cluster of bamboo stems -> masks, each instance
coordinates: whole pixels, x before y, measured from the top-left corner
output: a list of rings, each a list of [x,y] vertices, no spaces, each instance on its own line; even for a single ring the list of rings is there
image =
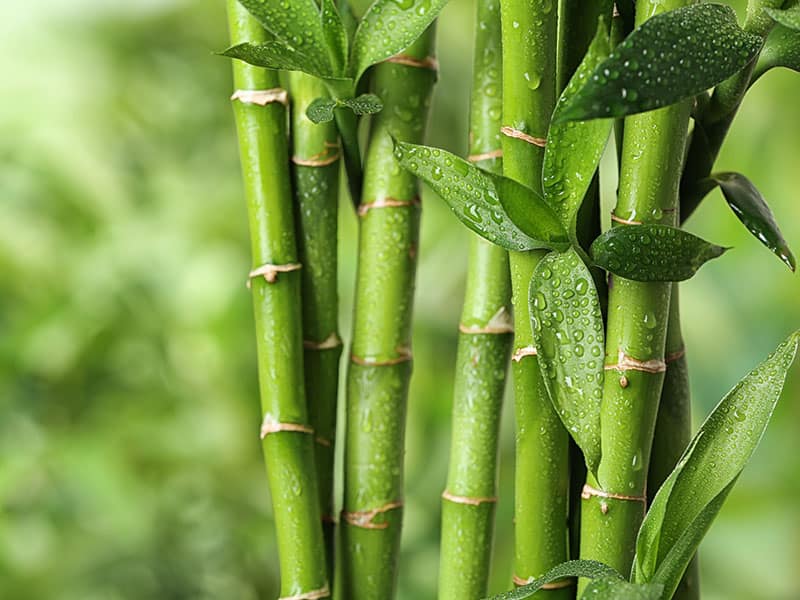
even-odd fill
[[[234,60],[233,98],[249,218],[253,266],[248,283],[253,297],[263,420],[261,434],[275,517],[283,600],[327,598],[386,600],[395,595],[403,506],[403,464],[405,415],[412,360],[410,336],[421,202],[416,177],[399,165],[396,142],[421,143],[435,77],[433,24],[404,50],[370,69],[368,85],[384,106],[370,121],[363,152],[351,152],[347,174],[360,227],[353,327],[347,355],[342,512],[335,514],[334,479],[338,381],[343,344],[338,325],[337,238],[340,158],[359,146],[352,114],[337,108],[336,121],[314,124],[305,114],[315,100],[327,97],[333,88],[312,75],[296,72],[287,75]],[[625,574],[630,572],[647,503],[676,466],[691,437],[689,390],[676,282],[631,280],[592,272],[604,311],[605,355],[600,424],[602,450],[596,472],[590,472],[548,394],[531,326],[528,285],[547,250],[510,251],[471,235],[466,293],[459,329],[449,473],[442,496],[440,599],[475,599],[487,595],[496,501],[499,424],[507,369],[511,365],[516,426],[514,584],[524,586],[563,562],[576,558],[598,560]],[[558,99],[589,48],[599,24],[617,42],[651,16],[690,4],[689,0],[637,0],[634,18],[608,1],[477,0],[469,162],[542,194],[542,171],[551,119]],[[707,192],[706,179],[752,75],[752,65],[702,97],[710,119],[702,141],[688,134],[697,101],[683,100],[661,109],[628,116],[616,123],[619,169],[618,197],[611,219],[618,228],[652,224],[679,226]],[[599,191],[596,174],[576,221],[576,250],[584,254],[600,232]],[[237,0],[227,0],[232,43],[269,42],[270,36]],[[561,600],[574,599],[586,582],[567,578],[541,585],[540,595]],[[690,599],[699,597],[695,561],[674,597]],[[744,30],[764,38],[771,27],[754,11]],[[342,16],[363,13],[366,7],[339,5]]]

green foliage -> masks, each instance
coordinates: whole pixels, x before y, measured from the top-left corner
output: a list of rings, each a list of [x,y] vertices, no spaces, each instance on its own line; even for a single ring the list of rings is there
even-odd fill
[[[333,121],[335,117],[334,111],[338,108],[346,108],[351,110],[356,115],[375,114],[381,111],[383,107],[382,101],[375,94],[363,94],[355,98],[337,99],[328,98],[324,97],[316,99],[309,104],[306,113],[307,117],[314,123],[323,123]]]
[[[610,133],[613,122],[607,119],[597,120],[560,122],[560,115],[596,67],[607,58],[610,50],[610,41],[605,20],[601,18],[595,35],[584,58],[559,99],[553,115],[553,122],[549,129],[545,148],[542,183],[545,199],[557,213],[574,242],[577,215],[598,165]]]
[[[323,25],[323,31],[328,48],[331,61],[334,67],[334,72],[339,73],[343,73],[346,68],[349,48],[348,35],[341,17],[333,0],[321,0],[321,17]]]
[[[489,600],[523,600],[532,596],[541,589],[543,585],[567,578],[579,577],[593,579],[602,579],[615,578],[622,581],[622,577],[615,569],[601,562],[590,560],[574,560],[562,563],[552,568],[541,577],[529,583],[514,590],[494,596]]]
[[[588,583],[581,596],[581,600],[662,600],[663,585],[656,583],[637,584],[628,582],[618,577],[604,577],[592,580]]]
[[[794,71],[800,71],[800,31],[789,28],[778,24],[770,33],[761,52],[751,80],[751,84],[757,80],[767,71],[773,68],[780,67],[788,68]]]
[[[600,426],[600,411],[604,374],[603,368],[605,347],[604,326],[599,299],[591,273],[573,248],[563,253],[551,253],[539,262],[530,281],[529,304],[534,340],[544,381],[548,394],[565,426],[583,452],[589,470],[596,473],[601,451]]]
[[[659,491],[640,529],[634,566],[633,580],[640,583],[656,581],[665,585],[665,596],[671,596],[703,535],[718,512],[728,492],[758,445],[782,391],[787,372],[794,359],[800,339],[800,332],[795,332],[763,362],[740,381],[725,397],[701,427],[681,461]]]
[[[766,7],[764,10],[775,22],[789,29],[796,31],[800,31],[800,5],[796,5],[783,10],[775,8]]]
[[[718,184],[728,204],[739,219],[754,236],[777,256],[794,272],[796,266],[796,261],[783,236],[772,212],[763,197],[748,178],[738,173],[726,172],[712,174],[711,179]]]
[[[303,54],[281,41],[270,41],[260,44],[246,42],[232,46],[220,53],[220,55],[244,61],[252,65],[269,69],[304,72],[322,78],[330,78],[333,73],[326,61],[320,59],[321,55],[310,56]]]
[[[486,239],[509,250],[522,251],[540,248],[564,249],[569,245],[566,233],[552,209],[533,191],[514,181],[499,175],[489,173],[466,161],[444,150],[400,142],[395,142],[395,155],[401,166],[427,183],[450,207],[462,223]]]
[[[664,225],[652,224],[614,227],[601,235],[592,243],[591,254],[595,264],[616,275],[636,281],[681,281],[691,278],[704,263],[721,255],[728,249],[711,243],[680,229]]]
[[[587,82],[558,116],[558,121],[579,120],[607,117],[621,117],[663,107],[694,96],[720,83],[744,67],[759,52],[762,38],[745,32],[738,26],[734,10],[721,4],[703,3],[663,13],[649,19],[636,29],[597,67]]]

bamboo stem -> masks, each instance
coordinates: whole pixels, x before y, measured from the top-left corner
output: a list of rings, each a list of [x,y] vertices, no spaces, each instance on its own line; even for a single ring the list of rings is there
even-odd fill
[[[306,117],[306,109],[313,100],[326,94],[326,88],[320,80],[298,72],[290,73],[295,205],[299,257],[302,264],[302,317],[304,341],[305,388],[309,403],[311,424],[315,431],[315,455],[329,580],[333,579],[334,520],[333,515],[334,449],[339,368],[342,346],[338,329],[337,243],[338,192],[341,149],[334,123],[314,124]]]
[[[634,554],[636,535],[644,515],[646,480],[656,418],[664,375],[663,364],[671,284],[634,282],[616,276],[611,278],[606,341],[606,372],[601,416],[602,454],[596,481],[590,474],[586,484],[613,496],[584,494],[582,513],[581,558],[602,560],[622,573],[629,573]],[[690,107],[689,102],[684,101],[673,106],[625,118],[619,193],[615,214],[622,219],[673,225],[677,223],[678,187],[684,154]],[[636,9],[637,19],[641,20],[658,12],[675,9],[687,3],[683,0],[661,2],[638,0]]]
[[[367,156],[362,197],[359,210],[360,228],[352,351],[347,380],[347,414],[345,460],[344,507],[341,523],[342,549],[342,595],[348,600],[388,600],[394,596],[402,515],[404,433],[408,385],[411,372],[410,332],[419,224],[418,182],[394,161],[392,135],[399,140],[421,143],[435,73],[429,69],[388,62],[376,66],[373,75],[374,90],[385,105],[373,122]],[[434,31],[432,27],[402,53],[423,61],[433,52]]]
[[[567,526],[569,474],[568,463],[568,436],[547,396],[535,354],[512,362],[515,396],[516,427],[515,516],[515,582],[540,576],[554,566],[568,559]],[[550,0],[501,0],[503,64],[503,125],[535,139],[545,139],[556,98],[556,61],[557,9]],[[515,348],[534,346],[528,307],[528,288],[534,268],[543,255],[542,250],[524,253],[510,252],[512,298],[515,314]],[[543,151],[541,144],[528,143],[524,138],[503,136],[504,174],[540,192]],[[575,590],[564,588],[546,592],[552,598],[570,598]]]
[[[510,353],[513,329],[511,315],[508,255],[504,250],[473,234],[470,239],[469,266],[465,299],[461,320],[454,391],[451,450],[447,484],[442,505],[441,554],[438,599],[457,600],[485,597],[487,589],[493,538],[497,488],[497,459],[499,428],[506,372]],[[500,172],[500,159],[495,156],[500,147],[501,99],[500,0],[479,0],[477,4],[473,82],[471,104],[470,155],[472,161],[493,172]]]
[[[257,267],[264,265],[292,265],[291,269],[276,269],[271,278],[256,276],[250,280],[253,295],[261,403],[264,414],[262,444],[272,498],[281,573],[281,594],[285,597],[317,592],[317,597],[324,598],[328,588],[314,459],[313,442],[304,392],[300,297],[300,274],[296,268],[297,264],[286,136],[286,107],[278,101],[262,106],[234,99],[233,106],[237,129],[250,227],[253,265]],[[235,0],[227,0],[231,39],[233,43],[265,40],[264,31]],[[238,61],[233,61],[234,86],[241,90],[265,90],[279,87],[277,73],[252,67]]]

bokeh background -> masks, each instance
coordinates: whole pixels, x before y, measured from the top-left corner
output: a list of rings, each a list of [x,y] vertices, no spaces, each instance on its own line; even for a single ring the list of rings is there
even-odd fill
[[[28,0],[0,3],[0,582],[0,598],[11,600],[269,599],[277,596],[276,559],[268,496],[257,435],[259,420],[250,299],[241,281],[249,265],[247,234],[229,95],[231,86],[228,61],[211,54],[227,45],[223,1]],[[456,331],[464,283],[467,235],[440,200],[426,190],[414,332],[415,360],[408,425],[406,517],[400,584],[402,600],[434,598],[438,560],[439,495],[445,483]],[[715,191],[688,224],[691,231],[735,249],[683,285],[684,329],[692,373],[697,422],[737,380],[800,323],[800,281],[743,230]],[[795,368],[765,439],[702,546],[702,586],[707,599],[800,599],[800,405],[800,369]],[[747,173],[769,199],[790,244],[800,251],[800,75],[773,70],[749,93],[717,166]],[[439,26],[439,78],[428,142],[459,152],[465,151],[472,15],[470,0],[451,0]],[[513,446],[511,411],[506,411],[501,455],[503,491],[499,507],[493,592],[506,588],[510,577]],[[354,275],[355,217],[345,204],[341,214],[342,331],[349,330]]]

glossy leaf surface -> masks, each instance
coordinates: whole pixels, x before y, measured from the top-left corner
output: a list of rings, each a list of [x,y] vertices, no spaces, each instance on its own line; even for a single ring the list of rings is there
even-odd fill
[[[765,8],[764,11],[776,22],[785,27],[795,31],[800,31],[800,5],[796,5],[786,9]]]
[[[259,44],[254,44],[247,42],[236,45],[225,50],[219,54],[227,57],[241,60],[255,66],[276,70],[299,71],[322,78],[332,77],[333,73],[330,68],[316,57],[310,57],[296,50],[280,41],[270,41]]]
[[[365,13],[355,34],[350,62],[350,71],[356,82],[366,69],[375,64],[395,55],[413,43],[425,30],[431,24],[448,0],[376,0]]]
[[[375,94],[364,94],[355,98],[336,99],[326,98],[318,98],[311,102],[308,107],[306,113],[309,119],[314,123],[323,123],[332,121],[335,117],[334,110],[338,108],[349,108],[355,115],[374,114],[380,112],[383,107],[382,101]]]
[[[800,31],[790,29],[778,24],[769,35],[761,52],[751,81],[751,85],[767,71],[777,67],[784,67],[800,72]]]
[[[613,123],[608,119],[586,121],[554,122],[549,129],[545,148],[543,168],[543,190],[546,200],[555,211],[574,240],[577,215],[606,145]],[[557,121],[561,112],[587,80],[598,64],[607,58],[610,51],[610,43],[605,22],[601,20],[596,34],[587,51],[586,55],[562,94],[556,106],[553,118]]]
[[[773,214],[763,197],[751,182],[744,176],[738,173],[727,172],[711,174],[711,179],[718,184],[728,204],[739,219],[754,236],[777,256],[794,272],[796,266],[796,261],[778,226]]]
[[[557,412],[567,429],[583,452],[589,471],[596,472],[601,453],[600,418],[604,372],[604,328],[599,299],[591,273],[574,249],[561,253],[550,253],[539,262],[531,279],[529,291],[529,304],[534,341],[545,386]]]
[[[728,249],[711,243],[678,228],[655,224],[645,224],[614,227],[600,236],[592,243],[591,250],[592,260],[599,266],[611,273],[634,281],[682,281],[691,278],[704,263],[721,255]]]
[[[348,37],[341,17],[333,0],[322,0],[321,5],[321,15],[323,30],[334,72],[344,74],[348,56]]]
[[[531,582],[514,590],[490,597],[490,600],[523,600],[531,597],[546,584],[566,578],[581,577],[590,579],[607,578],[616,578],[622,581],[622,577],[615,569],[601,562],[590,560],[574,560],[559,564],[551,569],[541,577]]]
[[[607,577],[592,580],[588,583],[581,596],[581,600],[661,600],[663,589],[663,585],[656,583],[649,583],[641,584],[631,583],[617,577]]]
[[[595,70],[583,87],[560,113],[559,120],[579,120],[606,117],[621,117],[666,106],[696,95],[718,84],[742,69],[757,53],[761,46],[761,38],[743,31],[737,24],[735,13],[730,7],[718,4],[702,3],[659,14],[645,22],[631,33]]]
[[[456,156],[440,149],[400,142],[395,143],[395,155],[402,167],[426,182],[450,207],[462,223],[486,239],[509,250],[522,251],[540,248],[565,249],[569,244],[566,232],[553,211],[536,193],[518,183],[498,175],[491,174]],[[525,222],[521,225],[515,223],[508,211],[508,207],[523,217]]]
[[[659,491],[640,529],[633,575],[636,582],[659,581],[665,585],[665,594],[676,586],[702,537],[721,507],[725,497],[758,445],[782,391],[787,373],[795,357],[800,337],[800,332],[795,332],[765,360],[739,382],[718,405],[703,424],[687,452]]]

